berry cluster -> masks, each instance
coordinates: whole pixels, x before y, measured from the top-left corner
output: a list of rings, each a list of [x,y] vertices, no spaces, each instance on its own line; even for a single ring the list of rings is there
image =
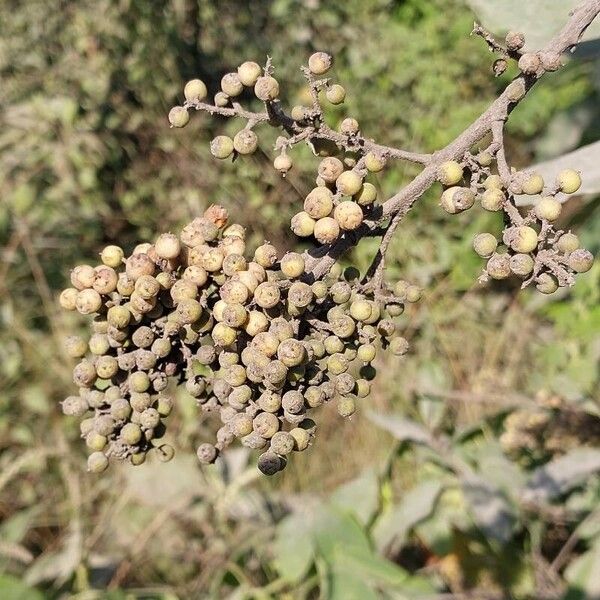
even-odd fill
[[[477,234],[472,242],[475,253],[488,260],[481,280],[489,278],[500,280],[515,275],[523,280],[523,288],[533,283],[539,291],[545,294],[551,294],[561,287],[573,285],[575,274],[587,272],[593,265],[593,257],[589,251],[581,248],[577,235],[554,228],[554,223],[560,217],[562,206],[557,193],[570,194],[577,192],[582,184],[579,173],[571,169],[561,170],[552,186],[546,186],[542,176],[535,172],[512,172],[504,179],[499,175],[490,173],[489,166],[493,159],[491,154],[483,152],[472,160],[466,160],[465,164],[469,170],[469,186],[458,185],[465,177],[462,165],[454,161],[448,161],[440,166],[438,179],[446,188],[441,196],[440,205],[450,214],[460,213],[470,208],[478,201],[483,209],[494,212],[503,211],[505,216],[505,227],[500,241],[493,234],[486,232]],[[514,203],[514,195],[540,196],[533,208],[525,215],[521,215]]]
[[[310,282],[302,255],[290,251],[279,259],[275,248],[267,242],[256,248],[252,260],[245,259],[245,229],[237,224],[227,225],[227,211],[215,205],[182,229],[180,236],[169,233],[160,235],[153,244],[140,244],[127,259],[121,249],[111,245],[101,252],[101,266],[80,265],[71,272],[71,286],[59,296],[63,308],[94,316],[90,341],[71,336],[66,342],[68,356],[81,359],[74,369],[73,378],[81,393],[63,401],[64,413],[84,418],[80,430],[92,452],[87,466],[96,473],[107,468],[109,456],[140,464],[164,430],[163,419],[170,413],[173,401],[165,392],[170,377],[182,383],[204,411],[218,412],[222,425],[216,433],[216,443],[202,443],[197,452],[200,462],[210,463],[237,437],[247,447],[262,450],[257,463],[262,473],[273,474],[284,468],[288,454],[308,448],[316,429],[307,412],[329,401],[336,401],[339,414],[347,418],[354,413],[356,399],[367,397],[375,370],[371,365],[380,346],[402,356],[408,349],[407,341],[398,335],[393,318],[403,313],[405,301],[418,301],[421,289],[402,281],[393,289],[375,294],[359,284],[356,269],[335,269],[323,280]],[[156,447],[164,461],[173,456],[173,448],[164,444]]]

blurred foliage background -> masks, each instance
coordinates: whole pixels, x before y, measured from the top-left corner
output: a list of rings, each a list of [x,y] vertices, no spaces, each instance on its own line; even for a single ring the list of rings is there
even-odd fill
[[[70,366],[60,352],[64,334],[82,325],[74,316],[59,314],[55,299],[74,263],[92,260],[107,242],[127,248],[186,222],[214,202],[225,204],[258,243],[266,238],[283,247],[298,245],[287,229],[289,218],[310,186],[316,164],[308,151],[299,153],[294,170],[283,180],[272,170],[268,131],[257,155],[234,163],[216,164],[208,154],[208,140],[236,125],[197,115],[183,131],[168,129],[167,109],[182,98],[183,82],[198,75],[215,91],[221,76],[244,60],[274,60],[286,103],[300,103],[304,93],[298,68],[312,51],[325,48],[336,56],[335,76],[349,91],[344,107],[331,109],[332,124],[348,114],[357,117],[364,132],[385,144],[432,152],[461,132],[490,102],[511,76],[491,77],[491,57],[481,40],[469,37],[475,15],[460,0],[252,0],[94,0],[6,0],[0,4],[0,248],[0,598],[156,599],[199,598],[260,599],[543,598],[600,598],[600,396],[598,390],[600,349],[600,264],[579,279],[575,289],[542,298],[509,282],[482,288],[475,282],[482,264],[470,248],[473,233],[502,228],[493,215],[469,212],[452,218],[438,210],[434,189],[412,212],[390,250],[389,276],[412,279],[425,287],[425,299],[402,317],[413,351],[399,365],[382,356],[374,391],[354,418],[346,422],[325,407],[316,444],[271,481],[259,476],[244,450],[231,451],[216,467],[200,468],[193,453],[203,427],[192,400],[181,393],[169,433],[179,451],[172,463],[112,468],[101,477],[88,476],[77,424],[61,415],[57,403],[71,391]],[[547,76],[513,115],[508,128],[510,161],[519,168],[599,139],[600,61],[575,57],[563,71]],[[571,200],[560,224],[577,232],[589,250],[600,250],[599,200],[588,197]],[[414,175],[414,166],[398,165],[376,183],[387,196]],[[348,260],[365,269],[377,242],[365,241]]]

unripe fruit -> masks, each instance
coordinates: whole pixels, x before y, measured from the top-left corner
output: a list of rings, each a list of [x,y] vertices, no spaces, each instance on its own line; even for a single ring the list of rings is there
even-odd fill
[[[589,271],[593,265],[594,257],[588,250],[582,249],[576,249],[568,256],[568,264],[571,269],[577,273],[583,273]]]
[[[78,292],[77,288],[67,288],[60,293],[59,300],[59,304],[63,309],[72,311],[76,310],[76,304]]]
[[[172,460],[175,454],[175,449],[169,444],[163,444],[155,448],[156,456],[160,462],[168,462]],[[137,453],[139,454],[132,455],[132,460],[135,455],[136,456],[143,453]]]
[[[96,272],[94,268],[88,265],[78,265],[71,272],[71,277],[70,277],[72,285],[79,291],[92,287],[96,277]]]
[[[512,272],[518,276],[522,277],[526,277],[533,271],[534,265],[534,261],[532,257],[528,254],[516,254],[510,257],[510,268]]]
[[[324,52],[316,52],[309,57],[308,64],[309,69],[313,74],[318,75],[322,75],[326,73],[332,65],[332,57],[328,54]]]
[[[505,230],[505,241],[514,251],[521,253],[529,253],[536,249],[538,245],[538,234],[534,229],[528,226],[518,226]]]
[[[359,124],[357,120],[353,118],[349,117],[344,119],[341,123],[339,127],[340,132],[346,135],[351,136],[357,134],[359,131]]]
[[[308,215],[308,213],[302,211],[292,217],[290,226],[293,233],[300,237],[307,237],[312,235],[314,231],[315,224],[315,220]]]
[[[268,75],[265,75],[258,78],[254,87],[254,92],[257,98],[262,101],[265,102],[271,101],[277,98],[279,94],[279,85],[276,79]]]
[[[508,85],[505,91],[507,98],[512,102],[517,102],[525,96],[526,90],[525,82],[521,79],[516,79]]]
[[[447,189],[442,193],[440,203],[446,212],[453,214],[459,213],[472,207],[475,200],[475,194],[468,188],[455,186]]]
[[[192,79],[185,84],[184,91],[184,95],[187,101],[192,102],[197,101],[201,101],[205,99],[208,93],[207,88],[205,84],[202,80],[198,79]]]
[[[64,345],[65,350],[68,356],[72,358],[81,358],[86,354],[88,346],[86,342],[81,337],[77,336],[70,336],[66,338]]]
[[[138,253],[129,257],[126,261],[126,274],[128,278],[134,282],[143,275],[154,275],[156,268],[155,264],[147,254],[143,253]]]
[[[353,196],[353,200],[362,206],[369,205],[375,201],[377,197],[377,191],[374,185],[365,181],[361,187],[358,193]]]
[[[365,166],[368,171],[375,173],[382,171],[385,167],[387,160],[383,155],[369,150],[365,157]]]
[[[558,288],[558,284],[555,278],[551,275],[547,273],[542,273],[537,277],[536,282],[536,286],[537,290],[544,294],[551,294],[555,292]]]
[[[357,358],[361,361],[367,363],[372,362],[376,355],[376,347],[372,344],[363,344],[358,347],[357,353]]]
[[[338,105],[344,102],[346,94],[345,90],[342,85],[337,84],[333,84],[327,89],[326,93],[326,97],[329,102],[334,105]]]
[[[117,292],[123,296],[130,296],[134,292],[135,288],[135,281],[128,276],[124,273],[120,273],[119,278],[117,284]]]
[[[168,112],[168,120],[172,127],[180,128],[185,126],[189,121],[189,114],[186,108],[179,106],[175,106]]]
[[[489,188],[482,194],[481,199],[481,206],[486,210],[494,212],[501,210],[502,207],[505,200],[505,194],[501,189],[497,188]]]
[[[312,285],[312,290],[315,297],[318,300],[322,299],[326,297],[328,293],[328,288],[327,284],[323,281],[315,281]]]
[[[550,197],[543,197],[536,205],[534,209],[536,216],[540,219],[552,222],[558,219],[562,209],[562,205],[556,198]]]
[[[486,167],[491,165],[493,161],[493,157],[491,153],[486,151],[483,151],[476,155],[475,160],[482,166]]]
[[[273,165],[276,170],[280,172],[284,175],[292,168],[293,164],[291,157],[288,155],[283,153],[274,158]]]
[[[234,148],[239,154],[246,155],[254,153],[256,151],[258,144],[258,138],[254,131],[250,129],[244,129],[235,134],[233,141]]]
[[[463,168],[457,161],[446,161],[439,166],[438,173],[438,180],[445,186],[453,186],[460,182],[463,176]]]
[[[217,451],[215,447],[211,444],[207,443],[203,443],[198,447],[197,452],[197,456],[201,464],[212,464],[217,457]]]
[[[327,157],[320,162],[318,166],[318,174],[325,183],[334,183],[344,171],[344,166],[341,160],[335,157]]]
[[[252,418],[249,414],[241,413],[237,413],[232,419],[230,425],[233,434],[237,437],[242,437],[250,434],[253,430],[253,422]]]
[[[181,249],[181,245],[178,237],[171,233],[164,233],[159,236],[156,241],[154,247],[157,256],[164,259],[174,259],[179,256]]]
[[[76,301],[76,307],[79,312],[84,315],[91,314],[98,311],[102,305],[102,299],[99,293],[92,289],[84,289],[78,293]]]
[[[103,379],[109,379],[116,375],[119,367],[116,358],[109,356],[105,355],[98,358],[96,365],[96,371],[99,377]]]
[[[274,265],[277,261],[277,252],[274,246],[268,243],[264,243],[256,249],[254,255],[254,259],[258,264],[264,268],[268,268]]]
[[[253,420],[253,429],[257,434],[266,439],[270,439],[280,428],[280,423],[278,418],[274,413],[261,412]]]
[[[120,433],[120,437],[124,443],[130,445],[134,445],[138,443],[142,438],[142,431],[139,425],[132,423],[128,423],[123,426]]]
[[[492,255],[495,251],[497,247],[498,243],[496,237],[489,233],[481,233],[476,235],[473,241],[473,247],[476,253],[480,256],[486,258]]]
[[[522,33],[518,32],[509,31],[507,34],[505,39],[507,48],[510,50],[515,51],[520,49],[524,46],[525,42],[525,38]]]
[[[224,135],[219,135],[212,140],[210,144],[210,151],[213,156],[219,159],[225,159],[229,157],[233,152],[234,148],[234,144],[233,140],[229,137]]]
[[[97,451],[90,454],[87,460],[87,468],[88,472],[93,473],[100,473],[104,471],[108,468],[109,461],[105,454],[101,452]]]
[[[248,319],[244,327],[245,332],[252,337],[258,334],[267,330],[269,326],[269,322],[266,316],[262,312],[256,311],[250,311],[248,314]]]
[[[238,77],[241,82],[244,86],[251,87],[255,85],[262,72],[262,68],[256,62],[250,61],[246,61],[239,66],[237,70]]]
[[[257,464],[258,469],[264,474],[270,476],[275,474],[281,470],[285,464],[280,457],[272,452],[265,452],[259,456]]]
[[[323,217],[315,222],[313,234],[317,241],[322,244],[330,244],[337,240],[340,234],[340,227],[336,219],[329,217]]]
[[[178,304],[175,312],[177,320],[182,324],[191,324],[196,322],[200,317],[202,313],[202,307],[199,301],[192,299],[183,299]]]
[[[339,203],[334,210],[334,216],[341,229],[346,230],[353,230],[359,227],[363,220],[363,213],[361,207],[353,201],[348,200]]]
[[[80,396],[68,396],[61,404],[62,412],[68,416],[72,416],[81,417],[88,411],[89,407],[88,403],[85,399]]]
[[[301,282],[293,282],[288,291],[288,301],[292,306],[303,308],[309,305],[313,299],[313,292],[311,288],[308,284]]]
[[[118,268],[122,263],[124,257],[124,253],[122,249],[118,246],[114,245],[109,245],[104,248],[100,254],[101,261],[106,265],[113,268]]]
[[[488,261],[486,268],[487,273],[494,279],[499,280],[507,278],[510,274],[510,260],[507,254],[494,254]]]
[[[339,399],[337,405],[337,410],[339,415],[345,418],[349,417],[356,412],[356,405],[354,399],[350,397],[343,397]]]
[[[229,103],[229,96],[223,92],[221,91],[220,91],[215,94],[214,98],[214,102],[215,106],[222,107],[226,107]]]
[[[278,304],[281,296],[279,287],[277,284],[269,282],[263,282],[257,287],[254,294],[254,298],[258,306],[262,308],[272,308]]]
[[[293,447],[293,451],[303,451],[309,446],[311,439],[311,434],[307,430],[300,427],[296,427],[290,430],[289,434],[293,439],[294,442]]]
[[[545,71],[553,72],[561,68],[562,64],[561,55],[557,52],[550,51],[546,52],[540,52],[539,56],[542,66]]]
[[[356,382],[356,394],[358,398],[363,398],[368,396],[370,392],[370,384],[367,380],[363,379],[358,379]]]
[[[335,353],[330,356],[327,360],[327,369],[331,374],[336,375],[346,372],[349,366],[349,361],[343,354],[339,353]]]
[[[294,437],[287,432],[280,431],[275,433],[271,439],[270,449],[277,454],[285,456],[293,451],[295,443]]]
[[[223,323],[217,323],[214,328],[211,335],[214,343],[219,346],[224,347],[228,346],[234,343],[237,337],[236,331],[234,329]]]
[[[570,194],[577,192],[581,186],[581,178],[579,173],[572,169],[565,169],[560,172],[556,178],[556,182],[559,188],[563,193]]]
[[[544,181],[542,177],[539,173],[528,173],[525,178],[522,184],[522,193],[529,195],[535,195],[541,193],[543,189],[544,185]]]
[[[316,187],[307,196],[304,202],[304,210],[314,219],[320,219],[329,216],[329,215],[333,209],[333,195],[331,191],[324,187]]]
[[[483,185],[486,190],[495,189],[502,189],[503,184],[501,179],[499,175],[489,175],[484,182]]]
[[[574,234],[569,232],[562,235],[558,240],[556,244],[558,249],[562,252],[566,254],[570,253],[578,249],[580,245],[578,237]]]
[[[120,421],[126,419],[130,416],[131,412],[131,407],[128,401],[124,398],[120,398],[112,402],[110,408],[110,413],[111,417],[117,421]]]
[[[299,341],[293,338],[289,338],[282,341],[279,346],[277,352],[277,357],[285,366],[290,367],[300,365],[304,360],[306,356],[306,351],[304,345]]]
[[[401,337],[396,337],[391,340],[390,345],[390,350],[394,355],[399,356],[406,354],[409,348],[409,343],[405,338]]]
[[[351,171],[345,171],[339,175],[336,181],[336,189],[342,194],[348,196],[352,196],[361,190],[363,178],[355,171],[349,170]]]
[[[304,259],[300,254],[293,252],[289,252],[281,259],[280,264],[281,270],[287,278],[292,279],[300,277],[305,271],[305,263]]]
[[[227,73],[222,77],[221,82],[221,87],[222,91],[230,97],[235,97],[242,93],[243,89],[243,85],[237,73]]]
[[[520,58],[518,62],[518,66],[521,71],[527,74],[532,75],[537,73],[541,66],[541,62],[537,54],[533,53],[524,53]]]

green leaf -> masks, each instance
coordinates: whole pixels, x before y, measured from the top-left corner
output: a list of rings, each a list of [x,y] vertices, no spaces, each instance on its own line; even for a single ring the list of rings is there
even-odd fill
[[[0,597],[4,600],[43,600],[46,598],[43,593],[27,585],[20,580],[10,575],[0,575]]]
[[[292,582],[299,581],[308,571],[314,560],[314,545],[310,525],[304,515],[299,513],[290,515],[281,521],[277,528],[274,544],[275,567],[281,576]]]
[[[411,529],[420,522],[429,517],[443,488],[442,483],[437,480],[427,480],[415,486],[406,493],[399,504],[390,511],[386,513],[376,522],[372,533],[377,547],[381,550],[388,548],[393,543],[396,550],[403,545]]]
[[[558,458],[535,470],[530,477],[523,494],[524,498],[529,501],[547,501],[555,498],[569,491],[584,481],[587,477],[600,470],[600,450],[588,448],[579,448],[571,451],[567,454]]]
[[[368,469],[358,477],[351,481],[341,486],[335,490],[331,497],[332,504],[344,510],[352,512],[361,524],[365,525],[371,520],[377,509],[379,502],[379,481],[374,469]]]

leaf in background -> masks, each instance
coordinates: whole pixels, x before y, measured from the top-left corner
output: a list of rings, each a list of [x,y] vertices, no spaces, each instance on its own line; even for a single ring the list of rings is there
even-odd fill
[[[417,524],[428,517],[434,509],[437,500],[443,488],[442,483],[438,480],[428,480],[417,485],[405,494],[398,505],[378,519],[373,529],[372,534],[378,550],[383,551],[393,545],[392,553],[403,545],[410,530]]]
[[[358,477],[351,481],[337,488],[333,493],[331,497],[332,504],[344,510],[353,512],[356,517],[361,524],[365,525],[371,520],[377,509],[379,502],[379,481],[374,469],[368,469]]]
[[[428,431],[424,428],[415,422],[398,416],[387,414],[382,414],[369,411],[367,414],[368,418],[375,424],[391,433],[397,439],[402,442],[407,441],[419,444],[430,445],[432,440]]]
[[[591,547],[588,551],[578,557],[569,565],[565,571],[565,579],[569,583],[570,587],[564,597],[565,600],[600,600],[600,539],[596,539],[595,543]]]
[[[484,26],[496,33],[502,34],[510,30],[519,31],[525,34],[526,42],[526,48],[530,50],[537,50],[541,48],[560,30],[567,20],[570,11],[579,4],[579,0],[528,0],[524,2],[520,0],[467,0],[467,3],[477,15]],[[600,36],[600,23],[593,23],[586,32],[583,39],[590,40]]]
[[[0,575],[0,598],[7,600],[44,600],[44,594],[37,590],[30,587],[18,579],[10,575]]]
[[[511,538],[515,519],[514,511],[500,490],[490,482],[477,475],[462,476],[462,487],[465,498],[478,528],[488,537],[501,543],[505,543]]]
[[[600,450],[588,448],[577,448],[535,470],[530,477],[523,494],[523,498],[527,501],[546,501],[551,500],[567,492],[584,481],[587,477],[600,470]]]
[[[299,581],[308,571],[314,560],[314,546],[312,537],[313,533],[305,515],[298,512],[285,518],[278,526],[274,543],[275,567],[279,574],[287,580],[291,582]]]
[[[595,194],[600,192],[600,170],[596,167],[600,162],[600,140],[565,154],[557,158],[532,166],[531,169],[540,173],[548,184],[552,184],[560,170],[567,168],[575,168],[582,173],[582,186],[577,194]],[[528,205],[532,204],[532,200],[530,196],[517,196],[516,201],[517,205]],[[567,199],[566,195],[559,195],[559,199]]]

